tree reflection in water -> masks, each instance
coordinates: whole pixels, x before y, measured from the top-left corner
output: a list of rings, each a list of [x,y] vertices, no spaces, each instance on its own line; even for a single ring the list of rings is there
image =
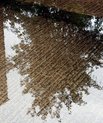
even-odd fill
[[[30,110],[32,115],[42,115],[43,118],[46,118],[47,115],[50,114],[55,117],[60,117],[60,112],[64,103],[70,112],[73,102],[80,105],[87,103],[83,101],[83,95],[84,93],[88,95],[89,93],[88,88],[93,87],[99,89],[103,88],[95,81],[90,76],[93,70],[93,66],[102,67],[102,63],[100,61],[103,57],[103,46],[102,31],[103,31],[102,27],[103,23],[102,24],[103,18],[97,18],[93,24],[93,17],[86,17],[79,15],[75,15],[75,20],[79,23],[70,23],[48,19],[39,16],[35,16],[31,13],[26,11],[22,13],[11,10],[10,9],[8,13],[6,10],[5,17],[5,23],[9,21],[11,26],[11,30],[21,39],[21,43],[12,48],[16,51],[17,55],[12,58],[7,58],[13,61],[12,67],[18,67],[19,71],[22,76],[26,76],[21,83],[24,88],[23,93],[31,93],[34,97],[34,101]],[[14,25],[21,24],[21,27],[23,27],[24,31],[19,31],[22,30]],[[84,23],[80,26],[81,20],[86,23]],[[5,27],[8,28],[8,24],[5,24]],[[37,108],[39,105],[39,109]]]

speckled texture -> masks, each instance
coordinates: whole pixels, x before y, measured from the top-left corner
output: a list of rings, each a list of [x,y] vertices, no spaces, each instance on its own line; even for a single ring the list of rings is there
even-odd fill
[[[26,4],[31,3],[35,3],[42,4],[46,6],[53,6],[57,8],[63,9],[63,10],[75,12],[79,13],[83,13],[85,14],[99,16],[103,16],[103,0],[31,0],[27,1],[29,0],[25,0],[21,3],[28,3]],[[16,0],[19,1],[23,1],[21,0]]]

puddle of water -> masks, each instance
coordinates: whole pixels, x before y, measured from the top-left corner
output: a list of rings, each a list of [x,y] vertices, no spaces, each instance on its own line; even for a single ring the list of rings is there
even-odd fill
[[[70,122],[73,123],[88,123],[88,121],[91,123],[100,123],[103,119],[103,92],[102,88],[103,84],[103,61],[103,57],[102,28],[102,19],[97,20],[95,25],[94,21],[96,19],[93,17],[88,21],[91,25],[86,24],[86,28],[84,25],[82,28],[72,24],[43,18],[39,16],[35,16],[29,13],[30,16],[27,14],[9,10],[9,12],[5,11],[4,34],[4,45],[2,45],[3,54],[5,53],[5,58],[7,63],[7,67],[1,76],[6,76],[7,80],[5,79],[5,85],[7,85],[8,100],[0,106],[0,122],[7,123],[35,123],[55,123],[59,122],[66,123]],[[100,33],[96,30],[100,29]]]

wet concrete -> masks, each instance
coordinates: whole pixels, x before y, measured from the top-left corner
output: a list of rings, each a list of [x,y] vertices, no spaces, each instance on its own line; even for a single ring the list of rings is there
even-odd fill
[[[0,64],[3,68],[0,73],[4,78],[4,82],[0,80],[0,84],[4,90],[3,94],[0,88],[0,101],[7,98],[10,99],[0,105],[0,123],[40,123],[59,123],[57,122],[66,123],[101,123],[103,119],[103,88],[102,90],[103,84],[103,40],[102,36],[103,32],[103,19],[101,18],[89,17],[91,18],[82,18],[78,15],[79,25],[81,22],[85,22],[81,28],[78,24],[69,23],[62,21],[53,20],[44,18],[40,16],[36,16],[30,12],[25,11],[19,12],[12,10],[8,10],[4,9],[4,43],[3,40],[3,34],[2,34],[0,46],[1,48],[0,52],[3,57],[4,58],[0,57]],[[8,92],[8,96],[3,95]],[[1,22],[1,29],[3,26]],[[4,63],[7,65],[2,65]]]

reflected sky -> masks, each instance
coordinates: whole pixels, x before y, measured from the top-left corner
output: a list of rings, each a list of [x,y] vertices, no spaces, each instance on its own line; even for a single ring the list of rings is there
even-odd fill
[[[74,24],[62,21],[58,21],[50,19],[46,19],[40,16],[35,16],[31,14],[20,13],[13,10],[8,10],[10,12],[4,11],[5,22],[4,20],[4,44],[4,48],[6,60],[7,67],[4,69],[7,69],[5,73],[7,78],[8,97],[8,101],[0,106],[0,122],[7,123],[17,123],[56,123],[60,122],[65,123],[71,122],[69,123],[88,123],[89,120],[92,123],[100,123],[103,119],[103,92],[102,88],[103,84],[103,57],[102,28],[103,23],[102,19],[93,17],[90,19],[82,22],[88,22],[88,24],[86,23],[86,26],[80,27],[74,23]],[[80,18],[77,24],[80,24]]]

